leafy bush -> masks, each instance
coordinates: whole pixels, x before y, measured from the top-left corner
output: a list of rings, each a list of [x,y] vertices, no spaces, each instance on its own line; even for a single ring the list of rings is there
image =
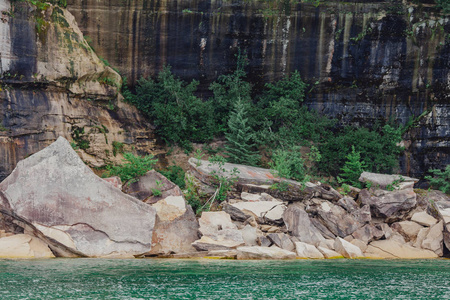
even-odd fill
[[[172,166],[168,166],[166,170],[158,170],[159,174],[160,173],[177,185],[182,189],[184,189],[186,185],[185,184],[185,173],[183,169],[179,166],[175,165],[170,165]]]
[[[444,14],[449,14],[450,12],[450,1],[448,0],[437,0],[435,1],[436,3],[438,8],[441,9]]]
[[[147,79],[142,78],[138,81],[135,95],[128,91],[124,91],[124,95],[128,101],[132,103],[152,120],[157,132],[166,142],[179,144],[180,146],[190,148],[190,142],[204,142],[212,139],[217,130],[212,112],[213,108],[210,101],[203,101],[194,95],[199,83],[195,80],[188,84],[174,76],[171,72],[169,67],[165,67],[159,74],[157,80]]]
[[[131,153],[124,153],[124,159],[122,160],[125,164],[114,166],[108,166],[108,176],[117,176],[121,179],[124,184],[130,184],[137,181],[139,177],[144,175],[153,168],[153,166],[157,161],[157,159],[151,159],[154,157],[149,155],[141,157],[142,156],[136,156]]]
[[[425,176],[425,179],[429,180],[432,187],[438,189],[447,194],[450,194],[450,165],[447,165],[444,171],[439,170],[437,169],[433,170],[429,170],[430,173],[433,173],[433,176]]]
[[[331,175],[335,176],[339,174],[340,170],[344,165],[348,154],[352,152],[352,146],[355,145],[355,151],[360,153],[361,160],[366,166],[367,171],[382,173],[391,173],[394,168],[398,166],[398,157],[402,150],[402,148],[396,145],[401,141],[401,128],[395,129],[387,124],[380,130],[370,130],[366,128],[361,128],[347,127],[340,131],[328,136],[327,140],[320,144],[319,148],[322,155],[322,160],[320,166],[320,170]]]
[[[276,171],[276,176],[283,177],[289,179],[293,179],[301,182],[307,179],[306,173],[304,165],[304,161],[301,155],[300,148],[298,147],[293,147],[288,150],[278,149],[273,153],[272,157],[272,161],[270,164],[271,168]]]

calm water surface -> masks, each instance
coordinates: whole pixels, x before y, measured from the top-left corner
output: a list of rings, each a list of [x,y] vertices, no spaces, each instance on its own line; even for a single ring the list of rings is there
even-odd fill
[[[316,260],[270,261],[192,260],[166,260],[146,259],[138,260],[72,259],[53,259],[25,261],[0,260],[0,299],[189,299],[450,299],[450,260]]]

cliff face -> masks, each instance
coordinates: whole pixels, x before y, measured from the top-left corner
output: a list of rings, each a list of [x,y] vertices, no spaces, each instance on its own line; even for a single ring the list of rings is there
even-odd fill
[[[289,1],[168,1],[116,0],[107,1],[69,0],[68,10],[74,14],[84,35],[91,37],[94,48],[133,83],[141,76],[155,75],[166,64],[171,65],[174,73],[186,79],[199,79],[203,85],[202,92],[207,93],[205,87],[219,75],[231,70],[235,64],[238,48],[246,50],[250,60],[249,79],[257,86],[280,78],[285,74],[298,69],[313,88],[308,96],[307,104],[325,114],[338,118],[345,124],[371,125],[377,120],[393,120],[404,124],[413,117],[423,116],[405,137],[406,154],[401,163],[403,173],[418,176],[430,168],[441,168],[450,162],[450,106],[449,102],[450,66],[450,20],[440,15],[431,5],[415,5],[398,2],[342,2],[312,1],[308,3]]]
[[[102,167],[108,162],[120,161],[120,152],[134,149],[148,154],[156,149],[151,125],[142,120],[136,109],[122,102],[119,90],[122,83],[121,76],[102,62],[86,42],[73,17],[68,11],[57,6],[46,4],[37,7],[26,2],[14,2],[12,6],[9,1],[0,0],[0,158],[0,180],[6,177],[13,169],[19,160],[47,146],[61,136],[73,141],[73,146],[77,148],[81,157],[93,167]]]

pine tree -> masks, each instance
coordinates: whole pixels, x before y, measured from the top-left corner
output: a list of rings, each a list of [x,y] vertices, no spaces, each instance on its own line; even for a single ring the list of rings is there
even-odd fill
[[[358,180],[361,174],[366,166],[364,162],[361,162],[360,152],[356,152],[354,147],[352,144],[352,152],[346,156],[347,160],[343,168],[341,168],[343,173],[339,174],[343,181],[360,188],[362,184]]]
[[[248,124],[247,111],[246,104],[239,98],[235,103],[233,111],[230,113],[230,117],[228,121],[228,131],[226,134],[227,144],[225,148],[230,161],[235,163],[251,165],[255,165],[259,162],[259,157],[256,152],[251,149],[256,145],[252,143],[253,135],[252,130]]]

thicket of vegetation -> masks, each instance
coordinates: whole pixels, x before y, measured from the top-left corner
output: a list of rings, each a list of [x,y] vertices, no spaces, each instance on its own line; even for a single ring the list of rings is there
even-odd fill
[[[185,82],[175,77],[168,66],[162,70],[156,79],[139,79],[135,92],[124,91],[125,98],[141,110],[156,126],[158,134],[169,144],[177,144],[190,151],[192,142],[207,142],[216,137],[224,137],[227,141],[226,151],[222,154],[228,161],[251,165],[272,166],[282,176],[304,181],[308,175],[317,176],[337,176],[341,174],[341,181],[355,185],[356,173],[363,170],[390,173],[397,167],[398,157],[402,150],[397,144],[401,141],[402,128],[389,124],[376,124],[371,128],[341,127],[336,120],[322,116],[302,105],[308,86],[297,71],[274,83],[267,83],[263,91],[252,91],[252,86],[246,79],[246,57],[239,54],[236,70],[230,74],[220,76],[217,81],[209,85],[213,95],[210,99],[201,99],[196,96],[197,81]],[[307,146],[314,150],[308,155],[300,153],[300,146]],[[271,157],[271,162],[262,164],[261,154]],[[309,163],[309,167],[305,166],[305,161]]]

